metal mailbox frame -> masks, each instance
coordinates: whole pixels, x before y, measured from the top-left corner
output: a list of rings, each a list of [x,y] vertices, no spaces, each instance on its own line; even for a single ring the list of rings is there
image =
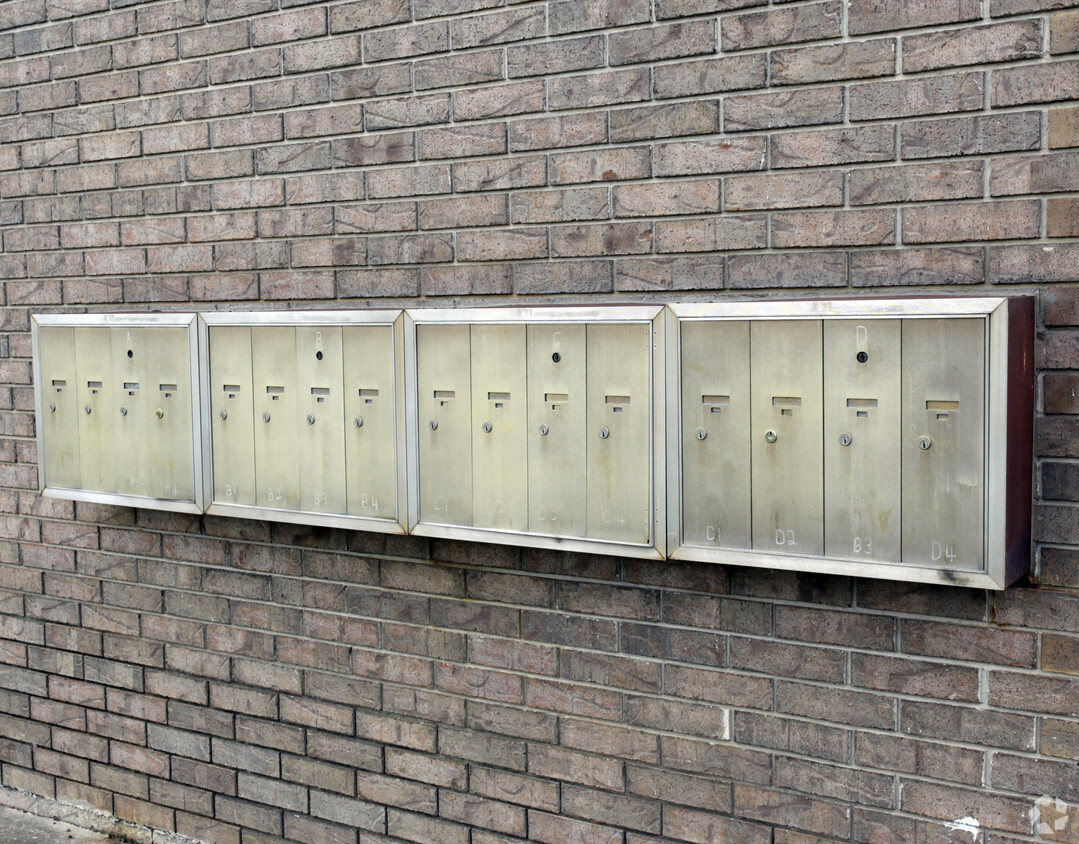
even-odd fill
[[[406,309],[406,398],[408,477],[408,525],[410,533],[421,536],[485,542],[662,560],[666,555],[666,510],[663,501],[666,478],[665,456],[664,363],[666,321],[664,306],[645,306],[497,308]],[[637,324],[650,327],[651,347],[649,380],[650,388],[650,433],[648,446],[650,458],[650,486],[648,498],[651,517],[648,542],[640,543],[575,536],[552,535],[521,531],[424,521],[420,518],[419,435],[419,412],[417,390],[417,326],[438,324],[495,325],[560,324],[572,325],[606,324]]]
[[[195,514],[203,514],[205,507],[204,487],[203,434],[201,413],[200,350],[197,315],[193,313],[122,313],[118,314],[35,314],[31,316],[35,409],[39,422],[36,426],[38,461],[38,487],[41,495],[54,498]],[[174,499],[58,486],[51,484],[46,471],[44,425],[39,423],[44,417],[44,386],[41,368],[40,329],[53,327],[69,328],[152,329],[156,327],[185,329],[187,336],[187,362],[190,397],[190,417],[193,494],[192,498]]]
[[[1033,297],[989,297],[976,298],[759,301],[669,304],[670,324],[667,333],[667,455],[668,559],[693,561],[994,589],[1003,589],[1030,570],[1033,394]],[[690,320],[727,320],[938,319],[943,317],[974,318],[985,320],[984,380],[985,386],[983,477],[983,565],[979,568],[894,562],[873,562],[845,557],[794,554],[758,549],[714,548],[683,543],[682,510],[681,325]]]
[[[296,524],[313,525],[396,534],[406,534],[407,477],[406,473],[404,400],[405,382],[404,319],[402,309],[372,310],[240,312],[204,312],[199,314],[202,415],[200,420],[204,444],[204,496],[207,514],[267,520]],[[230,503],[214,501],[212,455],[212,409],[210,375],[210,328],[218,326],[260,328],[273,326],[291,328],[345,327],[364,326],[388,326],[392,331],[394,393],[391,403],[394,411],[395,518],[386,518]]]

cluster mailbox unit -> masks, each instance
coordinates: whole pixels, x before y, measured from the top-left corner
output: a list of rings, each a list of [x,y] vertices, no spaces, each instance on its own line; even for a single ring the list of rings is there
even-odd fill
[[[125,505],[662,559],[670,558],[1002,589],[1029,570],[1033,395],[1033,299],[988,298],[734,302],[661,306],[39,315],[33,321],[40,487],[44,495]]]

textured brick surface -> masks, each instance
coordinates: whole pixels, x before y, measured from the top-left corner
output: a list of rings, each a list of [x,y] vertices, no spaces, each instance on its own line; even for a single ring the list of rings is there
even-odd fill
[[[980,842],[1071,841],[1079,824],[1073,762],[1079,752],[1079,471],[1079,243],[1079,8],[1051,0],[608,0],[505,3],[498,0],[11,0],[0,5],[0,785],[99,807],[134,823],[222,844],[413,842],[875,842],[971,840],[956,818],[976,817]],[[212,517],[197,518],[38,497],[28,319],[33,312],[262,307],[587,304],[814,296],[995,295],[1022,292],[1038,296],[1034,579],[997,595],[956,588],[385,537]]]

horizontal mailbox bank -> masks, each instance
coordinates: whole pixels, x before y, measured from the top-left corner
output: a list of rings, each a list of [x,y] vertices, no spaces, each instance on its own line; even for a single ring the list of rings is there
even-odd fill
[[[663,484],[663,451],[653,446],[662,440],[662,364],[664,311],[657,307],[599,309],[479,309],[408,311],[414,337],[408,372],[416,374],[410,428],[414,432],[415,480],[410,521],[416,534],[601,551],[632,556],[660,557],[665,512],[655,493]]]
[[[55,497],[197,513],[204,511],[201,425],[198,396],[199,373],[197,323],[195,315],[38,315],[33,322],[34,372],[39,462],[39,487]]]
[[[45,495],[115,504],[571,550],[1001,588],[1029,570],[1033,393],[1033,299],[995,298],[743,302],[600,308],[520,308],[120,315],[44,315],[33,318],[40,488]]]
[[[202,400],[211,447],[211,490],[208,496],[209,513],[404,533],[405,498],[403,317],[400,311],[220,313],[203,315],[205,387]]]
[[[674,322],[668,356],[670,438],[667,498],[672,531],[666,552],[672,558],[937,582],[1000,587],[1029,569],[1033,389],[1032,300],[1021,298],[763,303],[671,306]]]

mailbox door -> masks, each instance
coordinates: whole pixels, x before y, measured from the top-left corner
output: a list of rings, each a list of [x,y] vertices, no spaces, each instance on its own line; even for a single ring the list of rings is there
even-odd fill
[[[392,326],[384,325],[346,326],[342,329],[345,457],[347,512],[351,515],[390,519],[397,519],[397,446],[396,442],[394,333]]]
[[[346,511],[344,419],[342,341],[342,329],[335,326],[298,326],[296,330],[296,392],[299,414],[297,452],[299,464],[299,508],[305,511],[340,514]]]
[[[118,406],[111,360],[112,352],[111,328],[103,327],[81,327],[74,330],[76,361],[78,376],[76,392],[78,397],[79,417],[78,433],[81,488],[106,492],[116,492],[116,475],[106,462],[110,446],[110,430],[108,410],[112,409],[118,417]]]
[[[209,327],[210,392],[212,447],[213,501],[224,504],[256,505],[254,456],[254,421],[251,328],[244,326],[221,326]]]
[[[818,556],[823,550],[822,359],[822,329],[820,320],[762,320],[751,325],[752,426],[751,431],[753,547],[757,549]]]
[[[254,425],[256,503],[260,506],[282,509],[300,509],[300,498],[297,455],[299,405],[296,365],[296,332],[294,327],[259,326],[251,328]]]
[[[471,327],[472,491],[472,526],[520,531],[526,529],[528,524],[526,424],[527,420],[525,340],[526,325],[477,324]]]
[[[825,552],[828,556],[853,558],[873,562],[900,560],[901,494],[900,434],[901,328],[899,320],[859,320],[833,319],[824,322],[824,360]]]
[[[985,320],[980,318],[910,319],[903,320],[903,435],[902,439],[903,505],[902,549],[904,562],[931,564],[944,567],[983,568],[984,561],[983,541],[984,531]]]
[[[148,328],[114,327],[111,331],[111,348],[112,380],[115,387],[110,406],[105,408],[105,416],[101,422],[107,426],[102,457],[102,469],[104,476],[111,479],[110,490],[121,494],[147,495],[148,457],[147,366],[147,349],[153,340]]]
[[[587,411],[586,434],[587,534],[589,538],[647,544],[651,535],[651,359],[651,324],[596,323],[587,325]]]
[[[441,524],[470,525],[472,521],[472,447],[471,424],[470,325],[429,324],[416,326],[419,490],[419,516],[422,521]]]
[[[189,333],[186,327],[163,327],[144,328],[143,386],[146,410],[147,475],[145,494],[156,498],[186,500],[194,500],[194,477],[192,415],[191,411],[193,398],[190,382],[190,359]]]
[[[39,326],[38,333],[39,368],[42,414],[39,423],[42,429],[43,452],[39,457],[43,470],[43,481],[46,486],[76,489],[81,488],[79,434],[81,408],[77,388],[78,371],[76,364],[75,329],[61,326]]]
[[[751,548],[750,443],[750,330],[748,320],[712,321],[684,321],[681,327],[681,496],[683,543],[697,546]]]
[[[586,532],[586,374],[586,330],[584,325],[562,325],[532,324],[527,327],[528,439],[528,530],[534,533],[575,537],[583,537]]]

